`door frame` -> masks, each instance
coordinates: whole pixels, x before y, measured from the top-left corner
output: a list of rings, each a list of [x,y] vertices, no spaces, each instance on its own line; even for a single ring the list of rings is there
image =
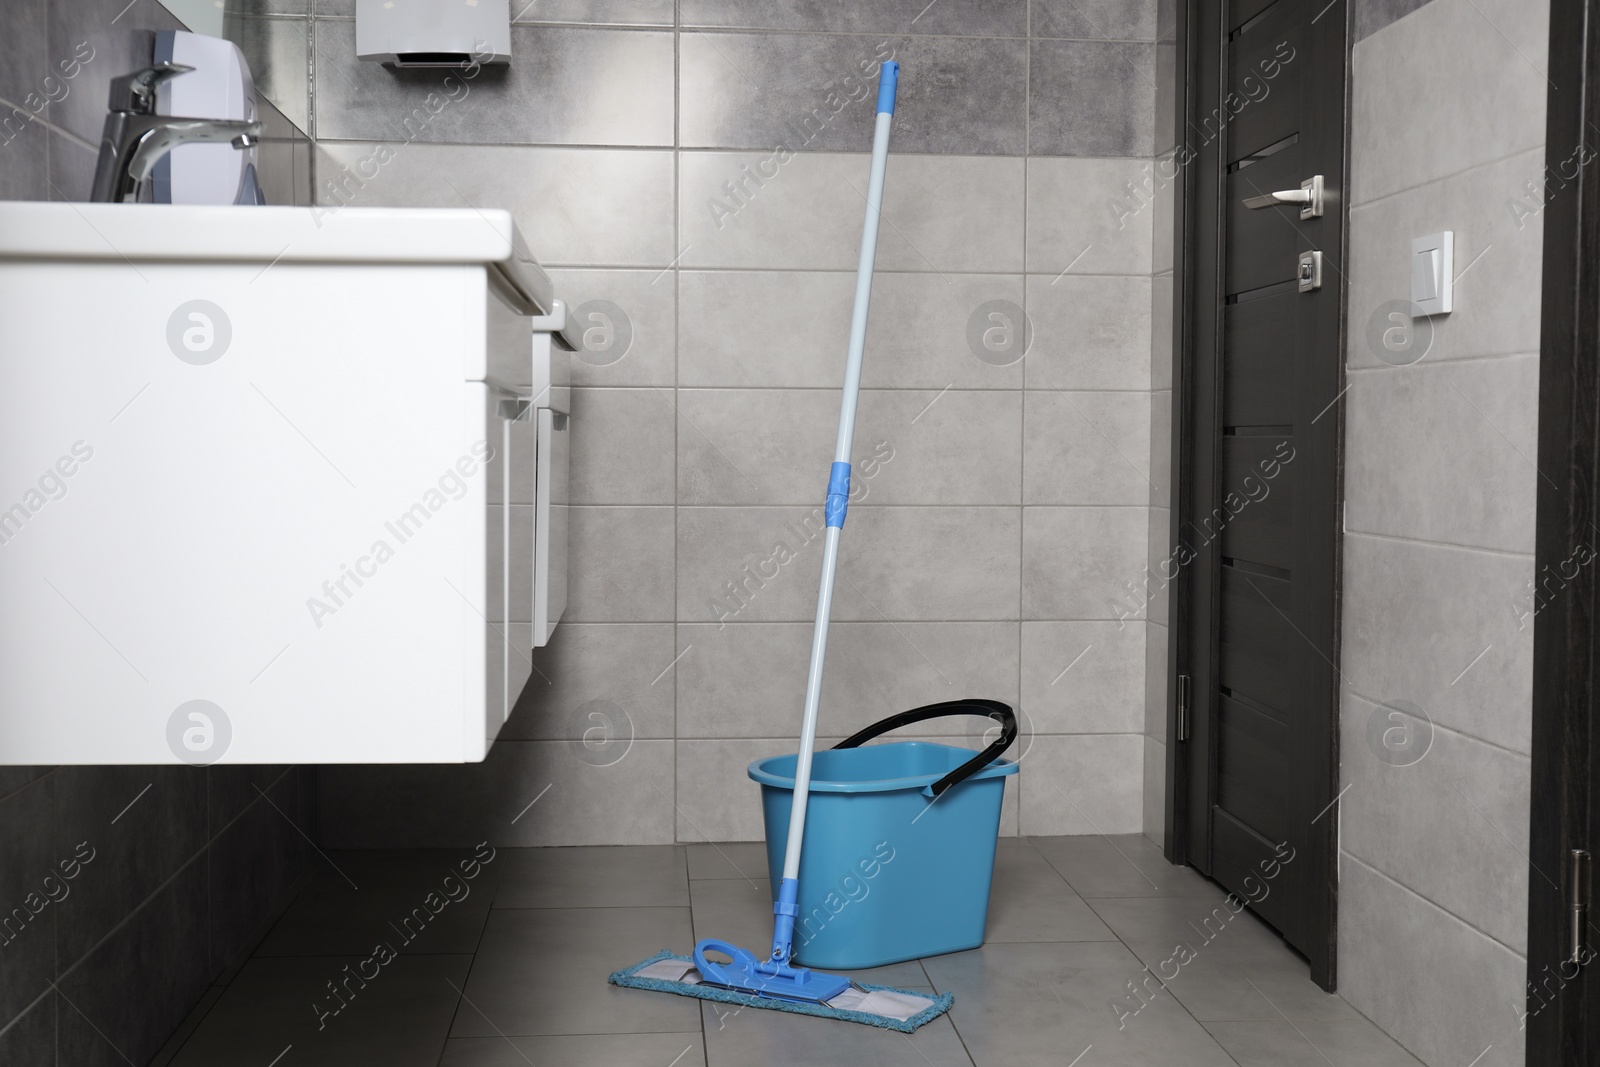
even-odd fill
[[[1196,456],[1191,446],[1197,368],[1202,359],[1216,359],[1221,340],[1221,317],[1217,315],[1211,337],[1197,338],[1198,287],[1205,273],[1192,267],[1204,256],[1212,257],[1209,277],[1218,278],[1221,267],[1220,222],[1225,175],[1218,173],[1209,183],[1190,166],[1179,166],[1174,188],[1172,476],[1169,545],[1178,545],[1194,511]],[[1315,736],[1317,792],[1330,806],[1311,830],[1309,862],[1313,894],[1311,978],[1329,993],[1337,988],[1338,802],[1341,686],[1338,673],[1342,596],[1342,529],[1333,537],[1331,645],[1324,654],[1336,667],[1325,731]],[[1178,678],[1190,674],[1190,630],[1196,597],[1194,583],[1211,578],[1183,566],[1171,580],[1168,615],[1169,645],[1165,696],[1167,745],[1165,774],[1164,855],[1170,863],[1189,864],[1189,777],[1185,743],[1179,741]],[[1209,27],[1203,10],[1225,7],[1230,0],[1179,0],[1175,30],[1178,73],[1174,88],[1175,128],[1189,138],[1195,130],[1196,85],[1201,76],[1216,76],[1225,90],[1223,63],[1204,54],[1207,43],[1224,53],[1227,47],[1226,20],[1217,16]],[[1348,263],[1349,222],[1346,196],[1350,170],[1350,5],[1339,4],[1344,22],[1341,174],[1337,194],[1329,196],[1329,209],[1338,211],[1342,263]],[[1331,458],[1335,500],[1330,514],[1343,516],[1344,405],[1336,401],[1329,413],[1334,437]],[[1348,290],[1342,270],[1325,273],[1324,285],[1338,285],[1339,398],[1343,397]],[[1201,191],[1215,190],[1212,204],[1200,204]]]
[[[1552,0],[1550,21],[1538,425],[1537,493],[1531,756],[1526,1056],[1528,1064],[1593,1063],[1600,1049],[1600,965],[1568,966],[1570,848],[1596,849],[1595,831],[1600,828],[1600,792],[1593,779],[1600,771],[1600,736],[1594,726],[1600,693],[1600,564],[1593,561],[1600,515],[1600,305],[1600,133],[1600,0]],[[1591,955],[1600,945],[1595,912],[1591,906],[1586,944]],[[1575,154],[1582,144],[1590,149],[1587,159]],[[1576,553],[1586,546],[1589,561]]]

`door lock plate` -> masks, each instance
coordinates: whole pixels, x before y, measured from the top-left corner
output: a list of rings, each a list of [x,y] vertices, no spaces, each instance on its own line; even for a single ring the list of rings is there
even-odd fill
[[[1298,258],[1298,291],[1303,293],[1320,289],[1322,285],[1322,275],[1323,253],[1319,250],[1301,252]]]

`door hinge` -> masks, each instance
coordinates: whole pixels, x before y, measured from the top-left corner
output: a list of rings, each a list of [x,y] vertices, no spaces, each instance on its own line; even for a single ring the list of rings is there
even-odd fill
[[[1179,675],[1177,679],[1176,738],[1177,742],[1185,742],[1189,739],[1190,731],[1191,697],[1191,678],[1187,675]]]
[[[1572,849],[1570,853],[1568,897],[1570,920],[1567,964],[1583,965],[1586,961],[1584,935],[1589,907],[1591,872],[1591,855],[1588,850]]]

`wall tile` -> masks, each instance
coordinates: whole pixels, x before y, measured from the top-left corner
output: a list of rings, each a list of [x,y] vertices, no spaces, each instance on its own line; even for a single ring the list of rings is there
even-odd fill
[[[1143,617],[1142,585],[1146,572],[1145,548],[1146,520],[1144,509],[1135,507],[1025,507],[1023,523],[1023,619],[1134,619]]]
[[[1403,712],[1384,708],[1347,693],[1342,710],[1341,777],[1346,788],[1340,814],[1340,848],[1518,952],[1525,954],[1529,879],[1527,845],[1530,796],[1530,759],[1442,728],[1431,731],[1431,744],[1418,763],[1394,767],[1371,751],[1371,723],[1376,719],[1380,732],[1402,726],[1412,737],[1429,726]]]
[[[1171,390],[1174,382],[1175,348],[1173,332],[1174,307],[1173,278],[1172,273],[1159,273],[1151,278],[1151,388],[1157,390]]]
[[[1167,746],[1154,738],[1146,737],[1144,754],[1143,835],[1159,848],[1164,848],[1165,826],[1165,783]]]
[[[780,144],[794,151],[866,151],[872,145],[880,61],[894,58],[917,73],[901,82],[895,110],[893,140],[898,152],[973,155],[1022,155],[1025,149],[1025,87],[1018,78],[998,78],[997,71],[1018,69],[1024,62],[1024,42],[981,37],[900,37],[854,36],[833,32],[811,36],[743,32],[734,34],[684,33],[680,39],[680,138],[684,147],[771,149]]]
[[[677,803],[677,839],[682,842],[763,841],[764,833],[759,786],[748,778],[743,770],[755,760],[794,751],[793,740],[681,740],[676,743],[679,792]],[[818,739],[818,748],[826,747],[843,738]]]
[[[861,394],[856,433],[856,503],[976,505],[1018,503],[1020,488],[1020,394],[991,392],[872,391]],[[678,401],[683,420],[678,433],[679,501],[688,504],[800,504],[822,500],[839,402],[836,390],[679,390]]]
[[[1433,721],[1516,752],[1529,753],[1533,628],[1531,614],[1519,631],[1519,612],[1534,612],[1529,584],[1534,566],[1529,558],[1351,534],[1344,537],[1342,671],[1345,684],[1367,699],[1381,704],[1403,699],[1417,705]]]
[[[1145,623],[1119,625],[1114,622],[1023,622],[1021,658],[1023,705],[1036,734],[1130,733],[1144,729]]]
[[[1469,1063],[1493,1043],[1502,1063],[1519,1067],[1523,1062],[1523,1035],[1519,1023],[1525,996],[1526,960],[1347,855],[1340,863],[1340,911],[1338,955],[1342,996],[1427,1063]]]
[[[1150,454],[1149,503],[1151,507],[1165,510],[1173,495],[1175,488],[1172,477],[1172,390],[1154,390],[1150,397]],[[1168,548],[1166,525],[1162,523],[1159,539],[1152,528],[1151,547],[1156,561],[1166,556]]]
[[[852,509],[850,550],[842,553],[834,602],[835,619],[952,621],[1014,618],[1017,600],[1018,521],[1016,508],[868,507]],[[813,618],[821,555],[821,534],[807,535],[802,525],[811,509],[746,507],[678,509],[678,613],[680,621],[805,621]],[[742,602],[733,595],[732,584],[743,583]]]
[[[72,965],[205,846],[208,828],[206,771],[190,767],[61,767],[56,775],[58,793],[53,847],[58,859],[70,857],[83,841],[95,850],[95,858],[75,882],[71,908],[63,908],[58,916],[58,952],[62,968]]]
[[[1383,29],[1426,4],[1430,0],[1355,0],[1351,7],[1351,43],[1358,42]]]
[[[1178,563],[1170,547],[1170,510],[1164,507],[1150,507],[1149,512],[1147,558],[1149,565],[1148,579],[1144,579],[1145,587],[1141,595],[1147,597],[1146,617],[1158,623],[1170,623],[1170,595],[1171,578],[1166,576],[1175,576]]]
[[[591,749],[630,743],[633,738],[662,738],[674,735],[673,674],[667,669],[676,655],[671,623],[627,624],[585,624],[565,621],[556,628],[548,645],[533,652],[534,673],[499,738],[589,740]]]
[[[247,64],[258,95],[268,101],[299,129],[310,130],[310,101],[308,79],[311,21],[303,19],[250,17],[230,10],[224,29],[224,36],[238,44]]]
[[[1535,513],[1539,358],[1532,355],[1353,373],[1346,398],[1346,529],[1533,554]]]
[[[1032,32],[1035,37],[1052,37],[1093,39],[1154,40],[1157,29],[1157,0],[1034,0],[1031,6]]]
[[[1051,389],[1103,389],[1148,390],[1151,383],[1152,339],[1150,310],[1152,283],[1148,277],[1084,276],[1065,274],[1056,276],[1030,275],[1027,280],[1027,310],[1034,327],[1033,349],[1027,361],[1028,387]]]
[[[321,142],[317,170],[317,203],[326,205],[502,208],[511,211],[534,256],[546,264],[665,267],[674,257],[672,216],[673,162],[671,152],[491,146],[443,146],[416,144],[389,147],[392,156],[367,180],[360,173],[372,174],[379,146],[371,143],[339,144]],[[342,192],[330,193],[329,182]]]
[[[513,24],[561,23],[671,26],[673,22],[673,3],[669,0],[542,0],[538,3],[519,10],[512,8]],[[318,16],[354,17],[355,0],[314,0]]]
[[[569,510],[569,573],[568,602],[564,620],[579,622],[622,622],[671,621],[672,613],[673,510],[665,507],[574,507]]]
[[[1116,157],[1147,155],[1154,151],[1155,55],[1154,45],[1117,42],[1066,40],[1036,40],[1030,44],[1028,150],[1033,155]]]
[[[48,131],[49,179],[49,191],[46,200],[87,202],[91,195],[97,163],[97,150],[53,128]]]
[[[685,27],[741,28],[862,33],[914,32],[931,35],[1026,36],[1026,4],[1021,0],[945,0],[930,8],[921,0],[881,0],[871,3],[840,4],[803,0],[685,0],[680,5],[680,20]]]
[[[324,848],[472,847],[486,840],[497,847],[596,844],[661,844],[673,841],[671,798],[673,794],[672,742],[637,739],[618,758],[607,749],[597,754],[580,741],[497,741],[482,764],[324,767],[318,772],[322,814],[319,841]]]
[[[684,271],[679,274],[682,341],[678,384],[685,386],[806,387],[837,389],[842,378],[854,281],[854,272],[730,271]],[[1024,301],[1021,276],[875,272],[862,385],[867,388],[1012,389],[1022,385],[1021,363],[998,367],[975,357],[967,334],[980,306],[993,300]]]
[[[421,69],[400,70],[356,59],[354,22],[318,20],[316,24],[318,132],[319,138],[468,143],[668,146],[673,138],[673,42],[671,34],[639,31],[513,26],[511,33],[513,53],[539,60],[481,69],[468,81],[462,72]]]
[[[1068,505],[1147,504],[1152,494],[1149,461],[1151,398],[1147,392],[1097,393],[1031,390],[1027,393],[1024,425],[1025,453],[1024,503]]]
[[[1535,149],[1351,210],[1348,364],[1352,367],[1385,367],[1393,361],[1418,358],[1414,352],[1395,355],[1384,349],[1384,333],[1398,324],[1390,318],[1395,301],[1410,303],[1411,238],[1446,230],[1455,232],[1456,295],[1454,312],[1425,320],[1433,338],[1421,360],[1427,364],[1460,358],[1536,351],[1539,345],[1543,218],[1539,193],[1528,194],[1529,182],[1536,191],[1545,165],[1543,149]]]
[[[130,10],[126,0],[82,0],[49,3],[49,59],[51,68],[61,72],[77,58],[82,67],[70,82],[70,92],[50,107],[50,122],[97,146],[106,114],[111,79],[149,65],[154,51],[151,31],[181,29],[183,24],[158,3],[136,3]]]
[[[75,903],[75,891],[87,874],[107,874],[111,872],[80,869],[77,879],[63,879],[58,862],[75,858],[72,850],[59,854],[52,828],[57,780],[49,778],[35,782],[0,803],[0,897],[6,910],[0,914],[0,1027],[4,1027],[45,992],[56,972],[56,934],[58,915]]]
[[[48,139],[53,135],[43,123],[35,119],[19,117],[14,110],[0,105],[0,200],[50,200]]]
[[[1147,737],[1164,744],[1167,738],[1168,722],[1168,692],[1167,681],[1170,632],[1168,626],[1158,621],[1149,621],[1146,630],[1146,643],[1144,695],[1144,731]]]
[[[206,869],[210,955],[209,974],[215,974],[238,962],[265,932],[267,923],[308,872],[325,861],[316,855],[309,839],[316,831],[315,823],[298,818],[295,778],[290,774],[266,791],[212,841],[201,864]]]
[[[671,392],[657,389],[578,389],[572,392],[571,499],[574,504],[671,504],[674,500],[674,419]]]
[[[856,265],[869,162],[868,154],[801,153],[780,164],[767,161],[771,153],[687,152],[681,153],[681,263],[687,267],[706,267],[852,270]],[[895,157],[887,187],[876,258],[879,269],[928,272],[1019,270],[1023,211],[1023,163],[1020,159],[905,155]],[[727,182],[745,190],[734,197],[724,188]],[[980,201],[987,206],[981,213],[971,207]]]
[[[562,269],[549,271],[558,297],[568,303],[568,331],[584,340],[585,350],[573,355],[570,366],[574,386],[672,386],[675,379],[677,315],[674,287],[675,272],[655,271]],[[615,312],[593,303],[602,300],[621,308],[623,319],[618,322]]]
[[[1035,736],[1018,775],[1020,791],[1020,832],[1025,835],[1120,834],[1142,832],[1143,754],[1144,738],[1136,734]]]
[[[1017,706],[1018,632],[1015,623],[928,623],[840,622],[832,624],[822,699],[822,729],[843,736],[890,715],[925,704],[969,697],[996,699]],[[811,623],[743,623],[724,626],[692,624],[678,626],[679,663],[676,669],[680,738],[756,737],[781,739],[794,737],[805,690],[811,631]],[[975,745],[986,721],[975,717],[959,717],[918,725],[922,732],[954,738],[950,743]]]
[[[8,1064],[39,1065],[46,1067],[56,1064],[56,1016],[58,996],[52,991],[47,991],[21,1018],[10,1021],[0,1033],[0,1060]]]
[[[1080,274],[1101,273],[1150,274],[1152,264],[1153,214],[1148,194],[1141,191],[1150,180],[1151,166],[1148,160],[1033,157],[1027,161],[1027,270],[1055,274],[1068,271]]]
[[[48,97],[60,95],[62,86],[66,84],[60,76],[61,72],[49,62],[47,35],[47,0],[16,0],[7,5],[7,31],[0,43],[0,97],[27,112],[48,117]]]
[[[1509,0],[1440,0],[1391,25],[1386,32],[1366,38],[1353,49],[1351,83],[1351,204],[1358,204],[1542,144],[1545,130],[1548,5]]]
[[[128,1062],[145,1063],[164,1043],[168,1035],[202,994],[211,980],[206,951],[206,863],[198,857],[169,881],[91,954],[57,981],[63,1000],[58,1017],[58,1062],[91,1067],[124,1067]],[[130,981],[137,982],[137,995],[130,995]]]
[[[208,815],[208,839],[217,835],[261,797],[259,791],[267,791],[289,768],[281,765],[218,764],[205,768]]]

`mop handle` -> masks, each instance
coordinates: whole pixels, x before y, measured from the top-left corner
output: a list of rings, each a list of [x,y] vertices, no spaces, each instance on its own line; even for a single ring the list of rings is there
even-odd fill
[[[792,953],[792,934],[797,914],[798,876],[809,792],[827,638],[841,529],[845,520],[850,489],[850,457],[859,388],[890,133],[900,64],[891,61],[882,63],[867,201],[858,265],[848,353],[834,460],[831,468],[824,511],[826,523],[823,562],[807,682],[802,729],[782,878],[774,906],[775,918],[772,958],[785,962]]]

